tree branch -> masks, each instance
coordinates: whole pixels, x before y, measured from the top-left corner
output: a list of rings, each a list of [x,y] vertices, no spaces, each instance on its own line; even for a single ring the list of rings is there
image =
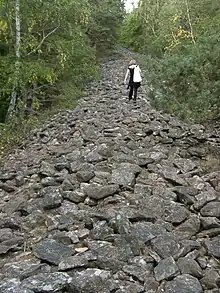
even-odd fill
[[[47,38],[52,34],[56,32],[56,30],[61,26],[59,25],[47,34],[44,36],[43,37],[39,45],[33,50],[29,52],[26,56],[28,56],[37,51],[42,45]]]
[[[192,41],[195,45],[195,38],[194,37],[192,24],[190,16],[189,8],[187,0],[185,0],[185,1],[187,12],[188,21],[190,26],[191,36]]]

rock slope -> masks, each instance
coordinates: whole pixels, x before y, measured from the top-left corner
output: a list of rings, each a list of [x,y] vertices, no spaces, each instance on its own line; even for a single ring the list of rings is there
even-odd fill
[[[37,292],[80,293],[216,293],[220,292],[220,196],[220,172],[217,167],[214,171],[203,170],[202,163],[213,147],[218,148],[220,139],[215,132],[207,132],[202,125],[188,125],[171,116],[160,113],[153,109],[146,97],[146,93],[142,87],[136,106],[127,100],[127,91],[121,84],[127,64],[124,60],[110,60],[102,65],[102,80],[89,86],[89,95],[82,100],[74,111],[63,112],[53,118],[40,129],[34,131],[30,140],[8,157],[0,173],[0,293],[33,293]]]

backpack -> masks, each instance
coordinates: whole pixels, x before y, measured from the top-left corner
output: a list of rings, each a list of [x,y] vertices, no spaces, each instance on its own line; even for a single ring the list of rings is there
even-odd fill
[[[138,65],[134,68],[134,71],[133,82],[141,82],[142,80],[140,73],[140,69]]]

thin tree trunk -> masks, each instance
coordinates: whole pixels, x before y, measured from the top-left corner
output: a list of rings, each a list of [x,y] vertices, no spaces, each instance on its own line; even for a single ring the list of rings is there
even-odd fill
[[[190,16],[188,3],[187,0],[185,0],[185,1],[187,12],[188,21],[190,26],[190,32],[192,41],[195,45],[196,41],[195,43],[195,37],[194,36],[192,24]]]
[[[20,0],[15,0],[15,10],[16,38],[15,54],[16,56],[15,69],[14,84],[11,96],[11,98],[6,118],[6,122],[8,122],[11,120],[16,104],[18,93],[19,80],[20,66],[20,53],[21,37],[21,33],[20,29],[21,25],[20,14]]]

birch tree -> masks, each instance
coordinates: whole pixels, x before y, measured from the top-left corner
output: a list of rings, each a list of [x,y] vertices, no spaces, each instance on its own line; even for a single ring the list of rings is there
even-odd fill
[[[61,93],[66,89],[68,83],[76,92],[81,90],[86,81],[96,75],[96,58],[102,49],[105,55],[108,48],[113,48],[117,41],[117,31],[123,17],[123,0],[117,0],[49,0],[39,1],[33,0],[0,0],[0,123],[5,121],[10,122],[13,114],[21,114],[29,112],[30,115],[62,103],[63,96]]]
[[[15,54],[16,58],[15,65],[14,84],[11,96],[11,98],[7,114],[6,118],[6,122],[9,122],[13,114],[15,108],[18,95],[19,85],[20,62],[20,57],[21,35],[21,24],[20,5],[20,0],[15,0],[15,29],[16,29],[15,33],[16,39],[15,50]]]

